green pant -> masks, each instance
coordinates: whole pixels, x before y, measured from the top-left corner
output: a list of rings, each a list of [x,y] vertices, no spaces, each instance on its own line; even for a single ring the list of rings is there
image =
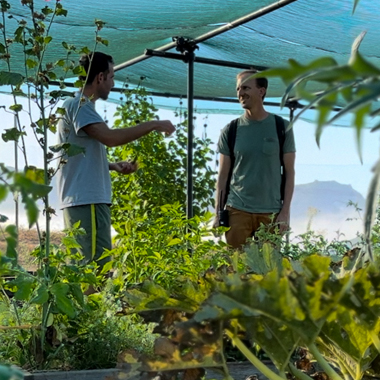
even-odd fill
[[[85,258],[80,264],[88,263],[92,261],[97,261],[97,264],[102,267],[105,263],[109,261],[111,257],[108,257],[98,260],[103,254],[105,249],[109,250],[112,248],[111,231],[111,218],[109,205],[105,204],[90,204],[70,207],[63,209],[63,212],[65,228],[72,228],[74,224],[80,221],[80,227],[86,231],[86,235],[79,235],[75,238],[82,248],[82,253]]]

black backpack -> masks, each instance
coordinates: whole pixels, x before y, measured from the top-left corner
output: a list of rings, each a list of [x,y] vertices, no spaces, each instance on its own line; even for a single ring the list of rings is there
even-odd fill
[[[274,115],[275,117],[276,129],[279,143],[280,151],[281,178],[281,200],[284,201],[285,181],[285,174],[283,156],[283,149],[285,138],[285,126],[284,119],[278,115]],[[230,187],[230,183],[235,162],[234,149],[236,138],[238,123],[238,119],[234,119],[229,124],[227,133],[228,139],[228,145],[230,153],[231,165],[227,181],[226,196],[228,195]]]

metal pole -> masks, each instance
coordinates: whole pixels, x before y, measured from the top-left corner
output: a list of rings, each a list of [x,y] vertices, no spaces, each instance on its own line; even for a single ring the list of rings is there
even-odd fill
[[[194,39],[194,43],[199,43],[209,39],[239,26],[255,19],[261,17],[285,6],[298,0],[280,0],[275,3],[262,8],[242,17],[231,22],[223,26],[212,31],[195,38]],[[120,70],[149,58],[149,57],[144,54],[118,65],[114,66],[114,71]],[[176,41],[162,46],[155,49],[161,51],[166,51],[172,49],[176,47]]]
[[[229,61],[213,59],[195,56],[193,60],[197,63],[209,64],[210,65],[226,67],[236,68],[244,70],[255,69],[258,71],[263,71],[269,68],[265,66],[260,66]],[[185,61],[185,58],[183,54],[165,52],[157,50],[150,49],[146,49],[145,54],[149,56],[154,56],[159,57]]]
[[[15,220],[16,230],[18,234],[19,232],[19,195],[17,191],[14,195],[15,207]],[[15,171],[17,174],[18,170],[18,144],[16,140],[14,143],[15,154],[14,152],[15,167]],[[17,128],[17,118],[15,114],[14,119],[14,127]],[[17,241],[18,243],[18,238]]]
[[[291,107],[289,108],[290,112],[290,118],[289,116],[290,120],[291,121],[292,121],[294,117],[294,112],[295,108]]]
[[[187,218],[189,219],[193,217],[193,134],[193,129],[194,93],[194,61],[195,55],[193,49],[185,53],[188,60],[188,79],[187,77],[188,85],[187,95],[188,103],[188,130],[187,153],[188,151],[187,160]]]

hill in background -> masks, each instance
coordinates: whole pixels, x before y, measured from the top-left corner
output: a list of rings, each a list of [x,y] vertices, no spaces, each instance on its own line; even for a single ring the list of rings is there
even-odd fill
[[[337,233],[343,233],[345,239],[352,239],[356,237],[357,232],[362,232],[363,226],[363,222],[361,218],[365,207],[365,198],[350,185],[341,184],[335,181],[316,181],[307,184],[297,185],[295,188],[291,211],[291,222],[292,230],[297,234],[305,232],[308,228],[330,239],[337,237]]]

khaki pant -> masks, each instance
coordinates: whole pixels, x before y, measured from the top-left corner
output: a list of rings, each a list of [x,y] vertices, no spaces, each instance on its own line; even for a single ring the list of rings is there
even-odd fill
[[[268,213],[251,213],[243,211],[227,206],[227,210],[229,211],[229,221],[230,229],[226,233],[226,240],[229,245],[236,249],[241,249],[246,242],[248,238],[254,237],[255,232],[258,230],[261,224],[268,225],[274,222],[278,214]]]

